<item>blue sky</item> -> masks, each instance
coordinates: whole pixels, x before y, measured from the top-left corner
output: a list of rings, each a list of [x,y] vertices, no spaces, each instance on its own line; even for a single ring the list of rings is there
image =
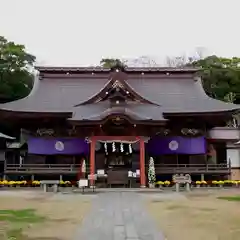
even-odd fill
[[[240,18],[239,10],[240,0],[203,0],[199,1],[193,0],[104,0],[23,0],[0,0],[1,11],[0,18],[0,34],[12,40],[26,45],[28,51],[36,55],[38,64],[45,65],[56,65],[68,66],[93,65],[98,64],[102,57],[134,58],[145,55],[149,56],[161,62],[168,56],[187,54],[190,55],[194,54],[196,46],[204,49],[204,54],[216,54],[229,57],[234,56],[240,56],[240,36],[239,32]]]

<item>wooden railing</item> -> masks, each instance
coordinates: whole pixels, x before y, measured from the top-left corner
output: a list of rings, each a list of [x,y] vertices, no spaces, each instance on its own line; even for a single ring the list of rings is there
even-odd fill
[[[164,173],[168,174],[179,173],[230,173],[231,168],[230,164],[155,164],[155,169],[156,173]]]
[[[191,174],[195,173],[230,173],[231,169],[230,164],[155,164],[155,172],[158,174],[168,174],[183,173],[187,173]],[[78,173],[80,168],[80,164],[21,164],[23,165],[17,164],[7,164],[5,168],[5,173],[54,173],[59,174],[61,173],[65,174],[72,173]],[[89,165],[87,165],[86,168],[87,173],[89,173]],[[148,169],[148,165],[146,163],[145,167],[146,171]]]
[[[59,172],[66,173],[75,173],[79,172],[80,164],[20,164],[7,164],[5,170],[5,172],[22,172],[29,173],[27,172],[42,173],[46,172],[57,173],[61,173]]]

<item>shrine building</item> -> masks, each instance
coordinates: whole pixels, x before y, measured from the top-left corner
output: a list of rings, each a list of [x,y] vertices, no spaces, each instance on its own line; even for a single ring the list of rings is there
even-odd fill
[[[173,174],[190,174],[193,179],[240,179],[240,156],[238,148],[233,144],[239,140],[239,129],[226,127],[226,123],[232,119],[232,115],[240,110],[238,105],[213,99],[206,95],[196,68],[127,68],[117,67],[110,69],[98,67],[37,67],[38,75],[31,93],[25,98],[16,101],[0,104],[0,122],[10,124],[21,131],[25,138],[25,150],[18,150],[25,153],[20,156],[8,151],[4,165],[4,176],[9,179],[22,177],[36,179],[73,179],[78,180],[83,174],[81,168],[84,159],[86,163],[86,174],[91,176],[96,174],[101,176],[91,180],[91,184],[121,185],[129,186],[129,178],[135,178],[134,186],[146,186],[149,157],[153,157],[155,165],[156,176],[158,180],[170,180]]]

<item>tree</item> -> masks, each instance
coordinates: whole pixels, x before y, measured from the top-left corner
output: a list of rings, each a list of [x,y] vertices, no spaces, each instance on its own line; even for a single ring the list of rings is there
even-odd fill
[[[150,185],[155,183],[156,179],[155,169],[154,160],[151,156],[149,160],[148,175],[148,181]]]
[[[34,56],[26,52],[24,45],[15,44],[14,42],[11,42],[2,36],[0,36],[0,99],[14,100],[22,98],[28,95],[32,88],[33,84],[33,74],[31,73],[31,69],[35,60]]]
[[[229,101],[229,96],[235,96],[230,100],[234,103],[240,103],[240,58],[235,57],[231,58],[225,58],[219,57],[214,55],[203,58],[204,54],[202,48],[198,48],[195,53],[192,57],[188,57],[184,55],[177,57],[172,58],[168,57],[166,60],[167,66],[172,67],[196,67],[200,68],[199,74],[202,78],[202,82],[206,93],[211,97],[221,100],[225,101]]]
[[[103,58],[100,62],[101,66],[105,68],[112,68],[117,66],[124,67],[126,66],[124,61],[121,60],[116,58],[117,59],[113,58]]]
[[[159,67],[159,65],[152,57],[146,56],[140,56],[140,57],[124,59],[107,58],[103,58],[100,63],[102,67],[109,68],[115,67],[116,66],[125,67],[129,66],[130,67]]]
[[[215,56],[209,56],[205,58],[192,62],[186,65],[189,65],[201,68],[200,69],[200,74],[202,78],[204,88],[207,94],[210,96],[220,100],[229,101],[230,96],[232,102],[236,103],[240,103],[240,58],[235,57],[233,58],[223,58]]]

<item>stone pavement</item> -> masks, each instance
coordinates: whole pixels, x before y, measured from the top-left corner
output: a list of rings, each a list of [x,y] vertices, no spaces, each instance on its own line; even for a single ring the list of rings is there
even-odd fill
[[[143,199],[141,195],[135,192],[107,192],[98,194],[96,198],[93,199],[93,208],[90,214],[86,216],[83,222],[76,235],[74,240],[163,240],[165,239],[161,232],[158,231],[153,220],[150,217],[146,211],[142,202]]]

